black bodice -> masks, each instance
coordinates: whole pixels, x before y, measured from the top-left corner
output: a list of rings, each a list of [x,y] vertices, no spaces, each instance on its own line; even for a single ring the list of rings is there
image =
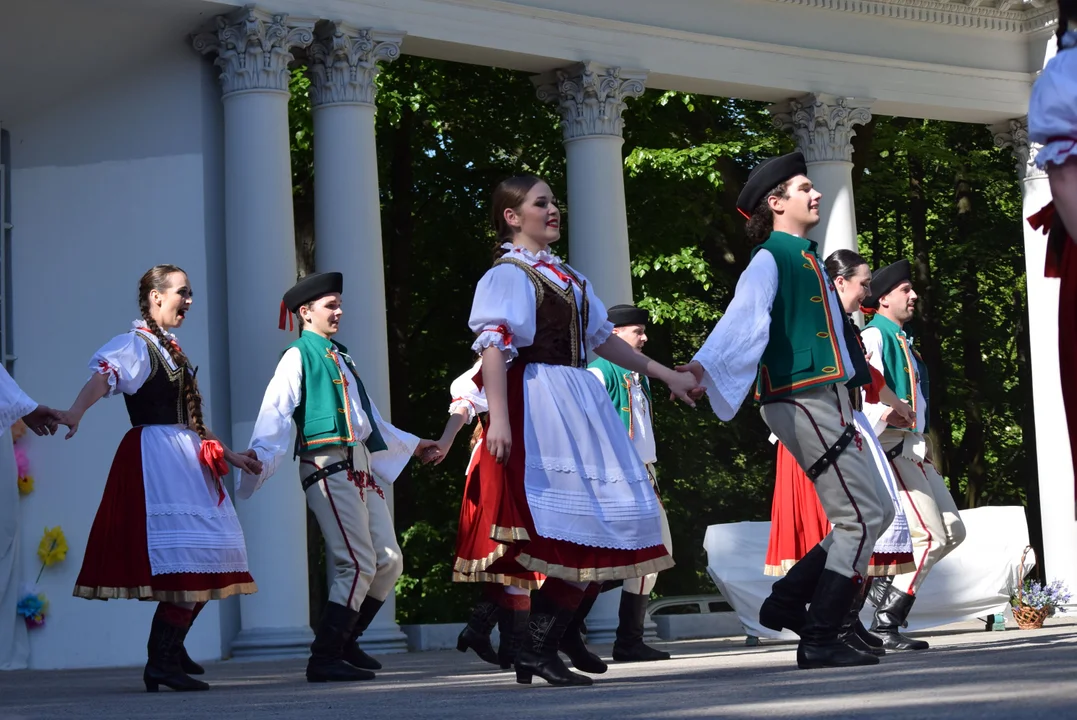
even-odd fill
[[[173,370],[156,344],[141,332],[136,332],[136,336],[145,342],[148,349],[151,365],[150,375],[136,393],[123,395],[132,426],[175,424],[188,424],[188,415],[184,396],[185,368]]]

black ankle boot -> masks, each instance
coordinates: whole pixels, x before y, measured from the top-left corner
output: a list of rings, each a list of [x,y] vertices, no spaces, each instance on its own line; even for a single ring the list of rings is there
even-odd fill
[[[840,639],[847,645],[856,650],[878,656],[885,656],[885,651],[880,642],[878,646],[870,644],[863,640],[860,634],[860,630],[866,631],[858,618],[865,601],[868,587],[862,587],[856,593],[851,606],[843,621],[839,634]],[[871,581],[867,581],[863,584],[866,585]]]
[[[619,609],[619,621],[612,653],[615,662],[639,662],[671,659],[669,653],[652,648],[643,642],[644,627],[648,597],[622,591]]]
[[[775,631],[787,629],[799,634],[805,619],[805,606],[813,597],[818,580],[825,567],[828,554],[818,543],[781,578],[773,584],[771,593],[762,604],[759,613],[760,625]]]
[[[358,612],[358,620],[348,640],[345,645],[342,657],[344,661],[355,667],[367,670],[378,670],[382,668],[382,664],[377,660],[366,653],[357,645],[357,640],[369,626],[375,616],[383,605],[385,601],[374,599],[368,596],[363,601]]]
[[[554,686],[584,686],[594,684],[590,677],[571,672],[558,655],[558,644],[566,628],[575,615],[574,609],[558,607],[540,591],[532,595],[532,607],[523,643],[515,661],[516,681],[521,684],[531,684],[533,676],[537,675]]]
[[[181,669],[188,675],[201,675],[205,673],[205,668],[190,658],[182,641],[181,642],[178,649],[178,659]],[[187,627],[188,633],[201,608],[196,605],[196,607],[192,614],[191,623]],[[154,616],[155,620],[162,618],[163,609],[162,611],[163,604],[159,603]],[[152,652],[148,644],[148,655]],[[199,604],[204,606],[204,603]]]
[[[375,679],[374,673],[351,665],[343,660],[345,644],[351,640],[353,631],[358,619],[358,612],[333,602],[327,602],[319,627],[311,647],[311,654],[306,671],[307,682],[351,681]]]
[[[527,631],[528,620],[530,613],[530,609],[512,609],[500,607],[498,611],[498,624],[500,639],[497,655],[500,668],[506,670],[512,668],[520,649]]]
[[[148,647],[148,661],[144,669],[143,679],[147,692],[158,692],[159,686],[163,685],[176,691],[203,691],[209,689],[209,685],[199,680],[190,677],[181,667],[179,658],[180,650],[188,629],[171,625],[155,615],[152,622]]]
[[[483,599],[477,603],[465,627],[458,636],[457,650],[464,653],[470,648],[484,661],[495,665],[499,665],[499,659],[491,644],[490,637],[493,628],[498,622],[499,607],[496,603]]]
[[[559,644],[559,650],[567,655],[575,668],[584,672],[595,674],[603,674],[608,670],[608,666],[599,656],[588,649],[582,635],[586,632],[584,624],[586,617],[597,600],[596,596],[585,596],[564,631]]]
[[[871,630],[871,634],[881,641],[884,648],[897,651],[910,650],[925,650],[929,648],[929,644],[925,641],[913,639],[902,634],[899,630],[905,626],[908,615],[916,598],[898,590],[891,585],[887,589],[886,594],[877,608]]]
[[[797,651],[797,663],[799,668],[806,669],[829,667],[843,667],[878,664],[879,660],[877,656],[851,648],[839,638],[839,633],[858,589],[854,580],[826,568],[821,574],[800,633],[801,638]]]

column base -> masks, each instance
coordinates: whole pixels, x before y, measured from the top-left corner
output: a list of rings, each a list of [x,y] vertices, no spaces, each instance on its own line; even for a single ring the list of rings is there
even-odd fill
[[[390,624],[377,624],[364,631],[358,642],[362,650],[372,655],[401,653],[408,652],[408,637],[395,622]]]
[[[272,660],[310,657],[310,644],[313,640],[313,633],[308,626],[290,628],[254,628],[241,630],[231,645],[231,658],[238,660]]]

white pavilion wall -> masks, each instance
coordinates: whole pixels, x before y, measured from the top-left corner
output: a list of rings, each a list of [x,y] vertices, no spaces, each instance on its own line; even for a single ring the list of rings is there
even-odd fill
[[[128,329],[137,316],[137,282],[142,273],[156,263],[174,263],[188,271],[195,295],[194,309],[177,335],[189,357],[201,368],[198,378],[208,405],[208,421],[228,441],[228,367],[225,306],[220,95],[212,66],[189,49],[181,32],[173,43],[117,73],[104,74],[76,94],[58,97],[47,111],[10,126],[12,166],[12,243],[14,375],[22,387],[40,403],[68,407],[89,375],[86,367],[93,351],[111,337]],[[44,527],[62,526],[70,548],[65,562],[46,569],[40,583],[51,604],[45,627],[31,632],[31,668],[52,668],[138,664],[145,661],[146,638],[155,603],[86,601],[71,595],[114,452],[129,425],[122,398],[110,398],[89,410],[75,439],[30,438],[29,453],[37,487],[21,501],[23,576],[32,581],[40,565],[35,552]],[[209,603],[186,643],[194,659],[219,658],[239,625],[236,603]]]

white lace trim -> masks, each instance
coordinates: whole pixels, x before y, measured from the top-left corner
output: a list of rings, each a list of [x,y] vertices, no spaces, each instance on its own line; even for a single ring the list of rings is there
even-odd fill
[[[567,534],[554,532],[541,536],[547,538],[592,547],[617,550],[640,550],[663,545],[660,533],[655,537],[640,538],[635,542],[611,542],[607,536],[602,536],[585,533]]]
[[[145,319],[140,318],[131,322],[131,329],[133,330],[148,329]],[[165,337],[171,340],[176,340],[176,335],[161,328],[161,330]],[[150,332],[149,335],[157,339],[157,337],[154,333]]]
[[[541,251],[538,253],[534,253],[530,250],[521,246],[517,246],[510,242],[501,244],[501,248],[506,250],[515,257],[523,259],[533,265],[539,263],[544,263],[556,266],[562,264],[562,260],[556,255],[547,251]]]
[[[537,460],[525,459],[525,466],[532,469],[541,470],[549,472],[572,473],[583,479],[613,483],[618,482],[639,482],[650,481],[645,468],[641,464],[638,469],[633,467],[634,472],[627,472],[622,468],[613,469],[592,465],[581,465],[571,458],[557,458],[543,457]]]
[[[458,410],[462,408],[467,410],[466,420],[466,424],[470,425],[475,418],[476,412],[474,404],[469,400],[460,398],[452,401],[449,407],[449,415],[455,414]]]
[[[217,506],[211,507],[181,504],[153,505],[146,504],[146,516],[190,515],[209,519],[236,518],[237,516],[233,506],[227,502]]]
[[[510,342],[506,342],[505,338],[501,331],[494,329],[487,329],[480,333],[470,349],[474,352],[480,355],[487,347],[496,347],[501,350],[507,351],[510,355],[510,360],[518,356],[518,351],[514,345]]]
[[[587,349],[591,350],[604,344],[613,331],[614,327],[611,321],[607,320],[603,325],[598,328],[594,334],[587,338]]]
[[[1072,157],[1077,156],[1077,138],[1073,139],[1062,139],[1047,143],[1038,152],[1035,159],[1035,164],[1041,169],[1046,169],[1047,164],[1062,165]]]
[[[152,573],[154,576],[167,574],[186,573],[219,574],[227,573],[250,572],[247,562],[232,562],[230,563],[171,563],[163,564],[154,569]]]

